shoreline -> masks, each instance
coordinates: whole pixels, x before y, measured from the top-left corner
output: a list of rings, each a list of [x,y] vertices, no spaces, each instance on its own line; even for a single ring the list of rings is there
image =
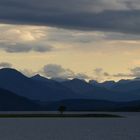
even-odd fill
[[[0,118],[122,118],[122,116],[113,114],[99,114],[101,113],[97,114],[98,113],[94,114],[41,114],[37,113],[39,114],[0,114]]]

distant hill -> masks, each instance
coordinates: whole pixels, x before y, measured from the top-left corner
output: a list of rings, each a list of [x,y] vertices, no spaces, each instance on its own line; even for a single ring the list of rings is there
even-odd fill
[[[120,80],[120,81],[113,85],[111,89],[118,91],[129,92],[135,90],[140,89],[140,80]]]
[[[43,80],[38,79],[36,78],[35,80],[35,77],[29,78],[25,76],[21,73],[18,71],[14,69],[4,68],[5,69],[0,69],[0,88],[6,89],[15,93],[20,96],[23,96],[33,100],[46,101],[54,101],[66,99],[71,98],[78,98],[78,95],[70,90],[63,86],[59,83],[55,81],[47,79]]]
[[[100,83],[94,80],[90,80],[89,83],[94,86],[104,87],[105,88],[116,91],[126,92],[135,90],[140,89],[140,78],[137,78],[133,79],[126,79],[128,80],[122,79],[117,82],[113,81],[105,81]]]
[[[107,81],[100,83],[98,83],[98,82],[94,80],[90,80],[89,83],[94,86],[94,85],[102,87],[109,89],[113,87],[116,83],[115,81]]]
[[[127,102],[116,102],[101,100],[82,99],[69,99],[71,100],[66,100],[55,102],[47,103],[46,105],[48,110],[55,111],[57,111],[60,105],[61,106],[65,106],[66,110],[69,111],[135,111],[133,112],[137,111],[140,111],[140,99],[139,101]]]
[[[84,93],[87,93],[93,90],[94,88],[94,87],[85,81],[83,80],[77,79],[74,79],[70,80],[62,82],[60,83],[62,84],[66,87],[72,90],[77,93],[82,93],[80,94]]]
[[[111,84],[112,86],[112,82],[100,83],[98,83],[94,81],[95,84],[92,84],[82,80],[78,79],[72,79],[74,80],[70,80],[68,81],[62,82],[63,85],[72,90],[80,95],[86,95],[87,98],[90,99],[104,100],[115,101],[129,101],[136,100],[140,99],[140,94],[133,92],[128,92],[118,91],[114,89],[113,88],[113,87],[115,83],[113,81],[113,86],[109,88],[109,86],[106,87],[105,84]]]
[[[77,79],[68,80],[59,82],[54,79],[49,79],[45,77],[38,75],[36,75],[32,77],[31,78],[27,77],[18,71],[14,69],[6,68],[2,69],[0,69],[0,87],[1,89],[5,89],[14,93],[19,96],[25,97],[31,100],[34,100],[39,103],[50,102],[73,99],[82,99],[99,100],[103,100],[114,101],[118,102],[140,100],[140,81],[139,79],[129,80],[122,80],[118,82],[110,81],[108,81],[101,83],[94,81],[87,82],[83,80]]]
[[[0,111],[20,111],[18,110],[22,111],[37,110],[42,110],[43,108],[39,105],[35,103],[35,102],[28,99],[24,97],[19,96],[7,90],[1,89],[0,90]]]
[[[55,79],[49,79],[45,77],[38,75],[29,78],[24,75],[18,71],[14,69],[5,68],[0,70],[0,111],[11,110],[17,111],[22,110],[28,111],[29,110],[57,110],[60,105],[65,105],[69,111],[77,111],[75,110],[82,111],[140,111],[140,82],[139,78],[132,80],[121,80],[117,82],[111,81],[106,81],[102,83],[99,83],[95,81],[86,82],[86,81],[78,79],[56,81]]]

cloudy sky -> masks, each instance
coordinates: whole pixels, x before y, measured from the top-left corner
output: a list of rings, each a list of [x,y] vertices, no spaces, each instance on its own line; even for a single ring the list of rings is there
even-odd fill
[[[122,78],[129,78],[140,77],[140,0],[64,0],[0,0],[0,68],[7,67],[12,67],[17,69],[28,75],[32,75],[38,73],[48,77],[76,78],[91,79],[96,79],[101,81],[113,79],[118,80]]]

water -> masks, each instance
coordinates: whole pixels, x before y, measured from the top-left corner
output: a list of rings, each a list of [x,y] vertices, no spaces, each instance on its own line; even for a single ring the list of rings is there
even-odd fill
[[[73,118],[64,118],[66,119],[60,118],[30,118],[8,119],[0,119],[0,139],[3,140],[140,140],[140,113],[113,113],[125,116],[127,117],[125,118]]]

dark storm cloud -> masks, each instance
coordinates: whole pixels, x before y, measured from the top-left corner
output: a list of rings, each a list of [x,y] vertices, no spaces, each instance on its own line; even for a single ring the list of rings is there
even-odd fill
[[[72,1],[66,0],[23,0],[25,1],[17,0],[0,0],[0,22],[5,23],[22,24],[45,25],[71,29],[88,30],[104,31],[108,31],[128,33],[139,34],[140,32],[140,17],[139,19],[140,13],[140,3],[138,0],[134,0],[133,2],[129,0],[85,0],[70,0]]]

